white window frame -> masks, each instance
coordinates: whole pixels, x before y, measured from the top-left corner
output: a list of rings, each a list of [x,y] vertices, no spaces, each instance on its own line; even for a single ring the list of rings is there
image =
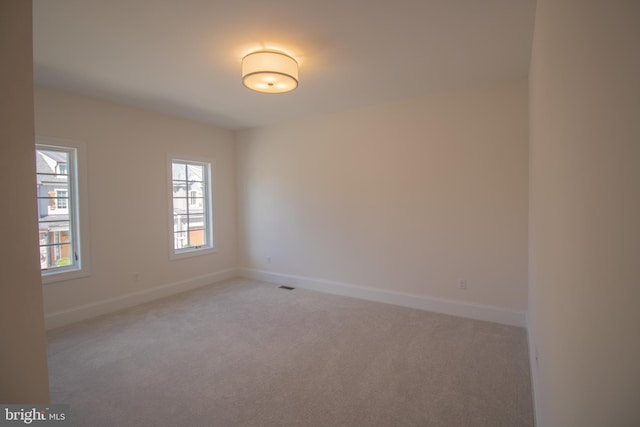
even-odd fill
[[[169,254],[169,260],[178,260],[191,257],[216,253],[217,249],[215,243],[215,223],[216,215],[214,214],[215,198],[215,163],[213,159],[204,157],[176,154],[168,153],[167,159],[168,230]],[[205,231],[207,238],[208,244],[198,247],[179,249],[175,248],[173,201],[173,161],[199,164],[205,166],[205,173],[206,177],[203,177],[204,185],[207,191],[203,192],[203,202],[206,207],[207,213],[207,217],[202,219],[205,221]],[[188,206],[189,200],[188,196],[189,190],[187,189],[185,202]]]
[[[86,156],[86,145],[82,142],[40,136],[36,136],[36,143],[34,149],[34,154],[36,149],[57,149],[70,150],[71,154],[67,170],[69,178],[69,198],[67,202],[67,209],[70,216],[70,225],[73,238],[75,251],[73,255],[78,257],[73,265],[41,271],[42,283],[46,284],[70,280],[89,276],[90,272],[88,196]]]

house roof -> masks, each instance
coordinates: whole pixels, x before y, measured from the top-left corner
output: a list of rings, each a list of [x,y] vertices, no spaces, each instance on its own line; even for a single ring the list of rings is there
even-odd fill
[[[38,185],[45,184],[58,184],[67,183],[67,178],[57,175],[46,175],[49,174],[55,174],[56,172],[52,166],[61,163],[66,163],[66,158],[64,154],[59,152],[51,151],[36,150],[36,169],[37,173],[36,177]]]

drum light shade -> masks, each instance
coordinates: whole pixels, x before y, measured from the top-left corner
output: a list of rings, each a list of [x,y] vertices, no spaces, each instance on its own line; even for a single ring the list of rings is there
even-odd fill
[[[266,93],[282,93],[294,90],[298,84],[298,64],[293,58],[280,52],[266,51],[258,51],[245,56],[242,61],[242,79],[243,83],[246,87],[255,91]]]

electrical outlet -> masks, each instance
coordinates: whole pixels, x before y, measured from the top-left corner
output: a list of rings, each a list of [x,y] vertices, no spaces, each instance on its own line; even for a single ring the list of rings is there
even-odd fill
[[[134,272],[133,274],[133,278],[134,282],[138,282],[139,280],[139,274],[138,272]]]
[[[467,288],[467,280],[465,279],[459,279],[458,282],[458,288],[462,290],[466,290]]]
[[[271,263],[271,256],[268,256],[267,258],[267,262],[270,263]]]

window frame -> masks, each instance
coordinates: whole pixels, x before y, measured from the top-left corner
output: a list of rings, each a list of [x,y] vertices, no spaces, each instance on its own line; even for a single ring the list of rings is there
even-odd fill
[[[215,253],[217,252],[215,234],[216,226],[216,215],[214,214],[215,198],[215,161],[211,158],[196,156],[168,153],[166,162],[167,176],[168,237],[169,260],[176,260]],[[207,191],[203,192],[203,204],[206,208],[207,215],[203,219],[208,244],[198,247],[175,249],[175,238],[173,202],[174,202],[173,191],[173,162],[180,162],[190,164],[196,164],[204,166],[205,176],[203,179],[204,186]],[[185,198],[185,204],[188,206],[190,202],[189,193],[189,189],[186,189]]]
[[[88,199],[86,153],[86,145],[81,142],[35,135],[34,156],[37,150],[49,150],[66,151],[70,153],[67,171],[69,183],[68,188],[67,211],[69,216],[70,230],[73,241],[72,247],[75,251],[72,255],[75,259],[73,265],[65,266],[47,270],[41,270],[42,284],[48,284],[90,276],[89,230]],[[40,218],[38,217],[38,228],[40,223]]]

